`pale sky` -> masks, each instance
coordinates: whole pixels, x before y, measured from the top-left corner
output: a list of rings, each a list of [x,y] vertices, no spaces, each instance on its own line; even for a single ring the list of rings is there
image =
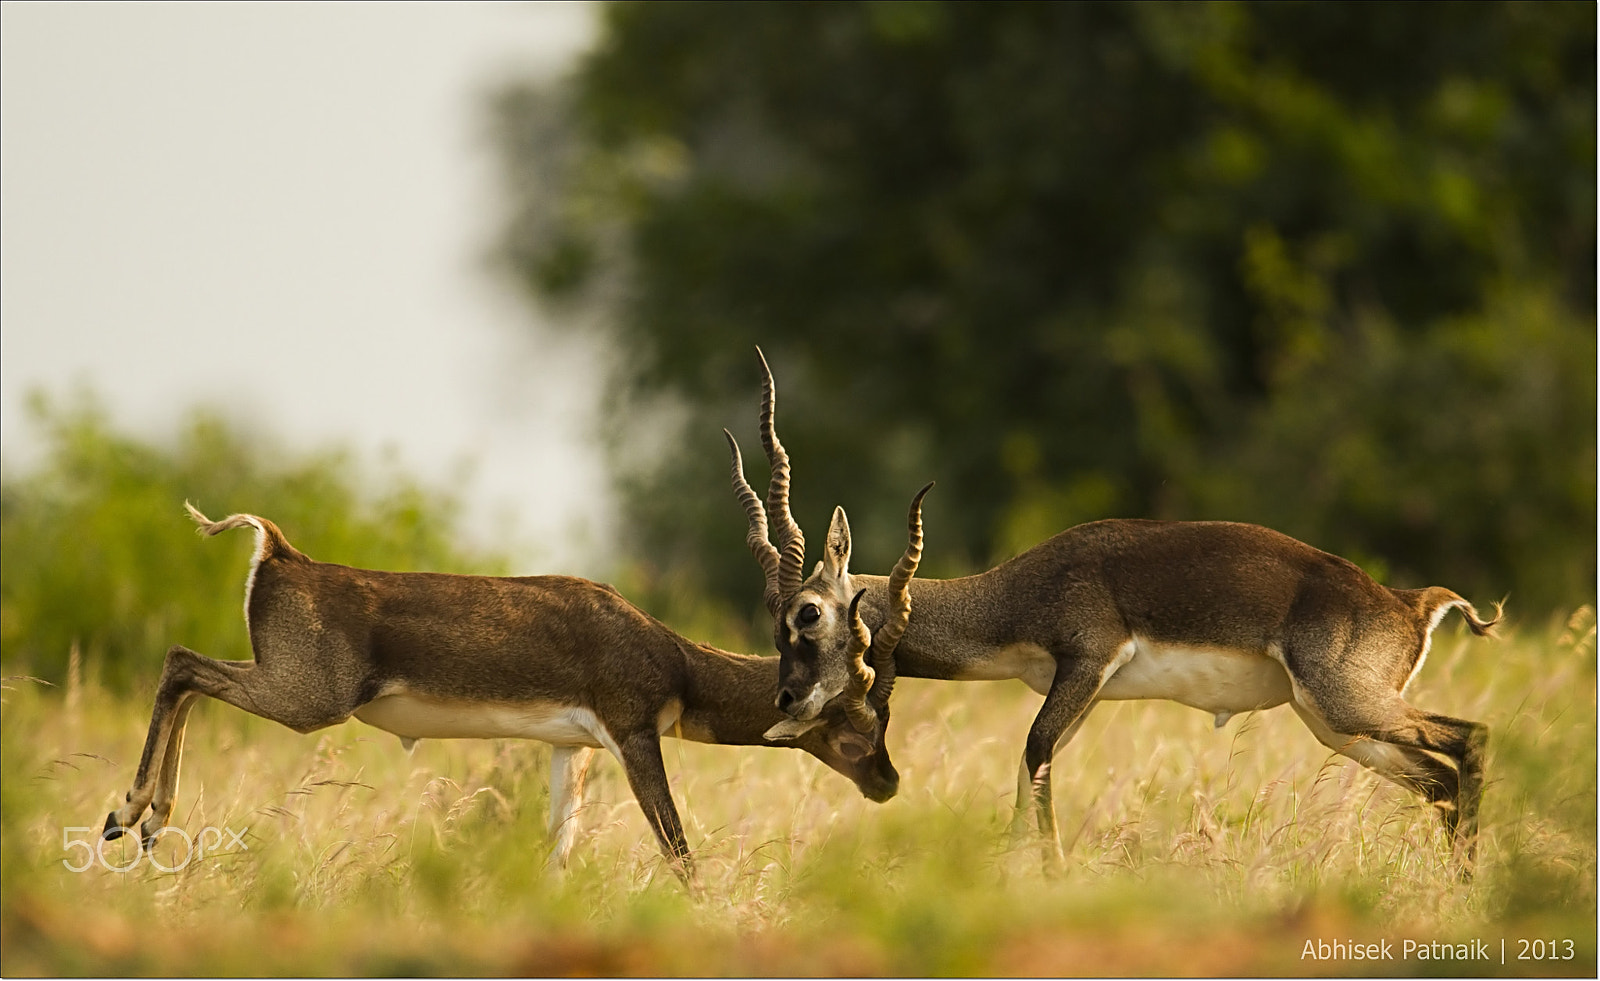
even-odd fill
[[[553,333],[486,271],[486,254],[496,231],[497,163],[486,135],[483,93],[507,77],[553,77],[566,70],[596,35],[594,8],[574,3],[74,5],[6,2],[0,9],[0,436],[7,472],[28,467],[40,450],[21,407],[31,386],[62,396],[80,382],[95,388],[120,428],[144,438],[168,441],[189,409],[203,402],[250,421],[298,451],[339,443],[370,463],[393,453],[402,467],[431,483],[458,485],[469,505],[469,532],[491,542],[496,521],[509,514],[524,545],[518,571],[605,572],[612,510],[599,454],[592,446],[603,360],[601,345],[580,335]]]

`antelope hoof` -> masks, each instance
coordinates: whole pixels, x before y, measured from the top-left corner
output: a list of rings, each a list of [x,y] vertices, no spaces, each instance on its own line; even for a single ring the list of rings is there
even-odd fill
[[[109,841],[115,840],[123,836],[127,831],[116,822],[116,811],[111,811],[108,815],[102,831],[102,840]]]
[[[141,824],[141,847],[143,851],[148,852],[152,851],[161,833],[169,826],[165,815],[158,818],[154,812],[150,819]]]
[[[1478,839],[1476,830],[1468,834],[1456,836],[1452,849],[1452,860],[1458,880],[1464,883],[1471,882],[1475,873]]]

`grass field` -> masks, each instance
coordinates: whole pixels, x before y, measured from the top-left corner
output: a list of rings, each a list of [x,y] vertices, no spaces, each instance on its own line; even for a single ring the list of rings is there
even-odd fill
[[[169,873],[141,860],[125,873],[90,865],[84,846],[131,782],[144,736],[159,651],[142,694],[118,698],[90,681],[61,688],[12,677],[3,692],[0,969],[7,976],[50,974],[643,974],[1001,974],[1594,975],[1596,968],[1596,685],[1593,613],[1586,609],[1548,628],[1523,623],[1499,641],[1474,640],[1448,620],[1410,697],[1415,704],[1492,726],[1479,876],[1465,884],[1454,877],[1437,818],[1410,795],[1323,749],[1286,708],[1237,718],[1216,732],[1208,715],[1168,703],[1104,703],[1056,762],[1056,800],[1068,862],[1060,877],[1043,876],[1034,847],[1013,847],[1006,834],[1021,743],[1040,699],[1018,683],[899,682],[889,740],[903,788],[887,805],[868,803],[843,779],[797,751],[664,743],[668,770],[700,868],[701,897],[691,897],[666,869],[615,760],[597,758],[572,868],[563,876],[544,872],[548,747],[508,741],[423,742],[409,755],[392,736],[354,722],[305,737],[213,702],[193,712],[175,823],[209,845],[203,858],[171,834],[156,851]],[[1420,958],[1478,940],[1487,960]],[[1391,959],[1349,960],[1350,946],[1387,943]],[[131,837],[105,847],[108,865],[135,861]],[[1304,956],[1323,942],[1333,959]]]

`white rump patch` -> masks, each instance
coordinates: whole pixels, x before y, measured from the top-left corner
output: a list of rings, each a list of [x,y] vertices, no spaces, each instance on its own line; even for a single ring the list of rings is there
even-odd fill
[[[264,525],[252,515],[241,515],[251,525],[255,533],[255,542],[245,585],[243,604],[243,613],[248,633],[250,626],[249,608],[254,584],[260,563],[264,555],[266,544],[266,531]]]
[[[1419,655],[1411,671],[1398,690],[1403,697],[1412,683],[1421,671],[1427,659],[1431,649],[1432,634],[1444,617],[1452,610],[1463,604],[1453,600],[1440,605],[1431,614],[1425,631]]]
[[[1096,697],[1106,700],[1168,699],[1214,714],[1218,728],[1234,714],[1276,706],[1290,700],[1291,686],[1286,669],[1266,652],[1156,642],[1135,635],[1125,647],[1132,646],[1132,655],[1105,683]]]

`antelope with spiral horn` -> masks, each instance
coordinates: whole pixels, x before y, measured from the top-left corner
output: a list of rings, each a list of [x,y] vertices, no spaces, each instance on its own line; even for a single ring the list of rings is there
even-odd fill
[[[659,741],[667,733],[706,743],[767,746],[778,740],[805,751],[852,780],[867,798],[881,802],[895,795],[899,779],[877,730],[839,708],[800,722],[776,710],[777,660],[732,653],[690,641],[634,606],[608,585],[565,576],[498,577],[367,570],[314,561],[293,547],[273,521],[244,513],[213,521],[185,504],[202,534],[212,536],[237,527],[254,529],[256,546],[245,588],[244,610],[253,661],[215,660],[178,645],[168,650],[135,783],[106,819],[102,837],[115,840],[149,811],[141,830],[147,847],[166,825],[174,807],[186,722],[199,695],[210,696],[304,734],[354,718],[412,742],[424,738],[526,738],[551,743],[551,864],[564,865],[572,845],[585,774],[595,748],[606,748],[622,763],[629,785],[673,868],[686,881],[692,877],[691,853],[667,781]],[[863,703],[886,703],[893,673],[875,680],[868,671],[851,691]]]
[[[1076,526],[981,574],[950,580],[917,579],[909,583],[910,618],[895,634],[894,668],[901,676],[959,680],[1020,679],[1045,698],[1027,737],[1019,774],[1014,830],[1021,834],[1032,811],[1050,865],[1061,860],[1051,790],[1051,761],[1102,700],[1169,699],[1211,713],[1220,728],[1232,715],[1289,704],[1320,743],[1416,793],[1438,810],[1466,874],[1474,859],[1488,729],[1482,724],[1414,708],[1402,697],[1427,657],[1433,630],[1450,610],[1459,611],[1473,634],[1488,635],[1501,615],[1483,620],[1471,603],[1446,588],[1396,589],[1378,584],[1351,562],[1264,527],[1238,523],[1108,519]],[[735,446],[735,488],[750,518],[749,543],[767,575],[767,600],[781,662],[777,706],[796,718],[811,718],[842,691],[861,624],[882,626],[904,602],[893,578],[849,573],[850,533],[842,510],[835,510],[821,567],[802,583],[804,539],[789,510],[790,462],[775,431],[775,389],[764,355],[760,436],[771,468],[765,518],[754,507]],[[777,546],[766,544],[767,520],[777,532]]]

